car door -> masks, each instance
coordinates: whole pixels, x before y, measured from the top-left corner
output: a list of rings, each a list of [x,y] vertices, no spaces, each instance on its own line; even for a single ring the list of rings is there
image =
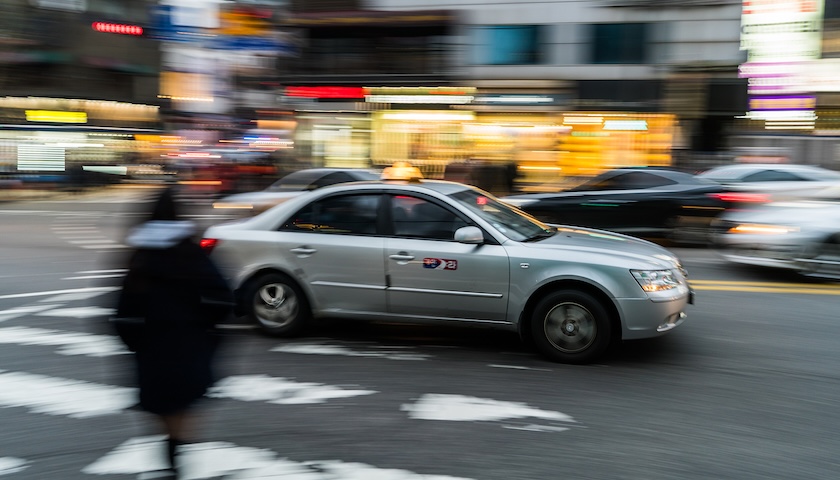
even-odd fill
[[[358,193],[333,195],[315,200],[292,216],[280,227],[282,242],[279,246],[283,255],[287,256],[298,277],[307,285],[313,297],[314,309],[337,315],[344,313],[363,313],[384,314],[387,310],[385,287],[384,238],[378,235],[378,219],[382,195],[375,193]]]
[[[395,316],[422,319],[451,319],[477,321],[506,321],[509,286],[509,261],[505,249],[492,240],[479,245],[454,242],[454,231],[469,224],[469,220],[447,205],[426,197],[400,194],[390,196],[390,233],[386,239],[385,257],[387,278],[387,297],[389,312]]]

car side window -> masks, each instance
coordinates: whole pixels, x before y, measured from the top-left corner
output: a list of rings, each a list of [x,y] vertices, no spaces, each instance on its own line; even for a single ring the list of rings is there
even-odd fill
[[[792,173],[775,170],[766,170],[758,172],[745,176],[743,179],[744,182],[766,182],[789,181],[801,181],[806,179]]]
[[[280,231],[299,231],[330,234],[340,234],[369,235],[377,233],[377,213],[380,195],[360,195],[340,195],[324,198],[311,203],[299,211],[280,227]]]
[[[469,224],[454,212],[440,205],[422,198],[402,195],[392,196],[391,208],[394,235],[404,237],[439,240],[453,240],[455,231],[460,228]]]

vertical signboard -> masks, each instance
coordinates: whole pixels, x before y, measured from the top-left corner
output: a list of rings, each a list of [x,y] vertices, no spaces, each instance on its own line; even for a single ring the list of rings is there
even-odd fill
[[[813,105],[812,97],[801,97],[812,92],[808,76],[809,66],[820,58],[821,53],[824,0],[743,0],[742,18],[741,49],[747,51],[747,63],[740,66],[740,77],[748,79],[748,92],[751,96],[750,105],[760,104],[769,108],[753,109],[747,114],[750,118],[767,122],[764,127],[790,127],[794,129],[813,129],[815,117],[813,108],[790,108],[791,103],[786,96],[797,95],[795,105]],[[778,104],[779,108],[767,107]]]

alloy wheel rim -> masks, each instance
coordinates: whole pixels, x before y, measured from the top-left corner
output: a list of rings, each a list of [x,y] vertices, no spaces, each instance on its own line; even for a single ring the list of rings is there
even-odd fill
[[[586,308],[578,303],[570,302],[564,302],[555,306],[544,316],[544,329],[545,337],[556,350],[566,353],[577,353],[585,350],[593,344],[597,335],[597,325],[594,315]]]
[[[288,285],[281,283],[271,283],[263,286],[259,289],[254,299],[254,310],[260,323],[271,328],[277,328],[285,326],[292,322],[298,313],[299,307],[299,302],[295,293]]]

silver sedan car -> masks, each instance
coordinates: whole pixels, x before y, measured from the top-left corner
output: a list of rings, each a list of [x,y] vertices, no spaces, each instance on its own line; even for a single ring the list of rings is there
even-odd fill
[[[647,241],[594,229],[546,225],[474,187],[452,182],[416,180],[360,182],[327,187],[299,195],[251,219],[210,227],[201,241],[238,293],[239,308],[268,333],[285,337],[300,333],[312,318],[332,318],[470,324],[516,331],[549,359],[570,363],[589,363],[603,354],[613,342],[659,336],[681,324],[693,295],[677,257],[667,250]]]
[[[715,222],[715,243],[723,257],[733,263],[752,265],[792,270],[804,275],[829,278],[840,278],[840,200],[836,199],[820,200],[801,200],[770,203],[747,209],[728,211]]]

